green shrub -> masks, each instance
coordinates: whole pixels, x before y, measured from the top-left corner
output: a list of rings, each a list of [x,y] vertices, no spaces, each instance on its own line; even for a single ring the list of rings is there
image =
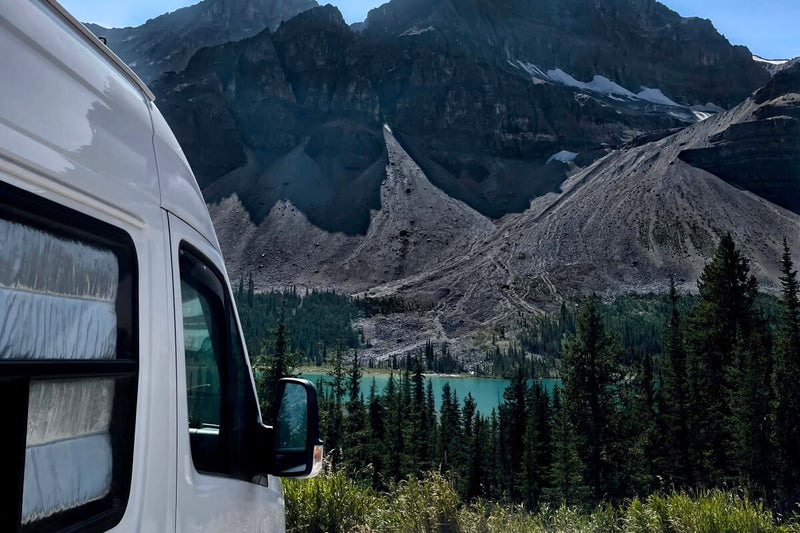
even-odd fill
[[[606,503],[590,511],[564,505],[557,507],[543,506],[537,513],[530,513],[521,506],[499,504],[480,500],[467,506],[461,501],[451,482],[439,473],[428,473],[419,478],[412,476],[397,483],[392,483],[386,492],[378,493],[350,478],[343,472],[326,470],[315,479],[284,482],[288,533],[723,533],[800,533],[800,524],[796,516],[780,524],[760,502],[752,500],[743,492],[712,490],[697,493],[675,492],[666,495],[654,494],[644,500],[636,498],[618,509]]]
[[[286,507],[287,531],[291,533],[348,533],[354,531],[368,531],[361,527],[366,523],[368,513],[379,503],[370,489],[362,486],[341,471],[336,472],[327,471],[310,480],[287,480],[283,482],[284,496]]]
[[[381,507],[374,510],[374,517],[371,523],[373,530],[388,533],[459,533],[457,514],[461,499],[452,484],[439,473],[428,473],[421,479],[411,476],[397,483],[392,483],[384,496]]]

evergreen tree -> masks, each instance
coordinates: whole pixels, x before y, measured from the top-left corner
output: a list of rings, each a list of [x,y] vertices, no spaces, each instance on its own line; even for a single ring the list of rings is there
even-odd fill
[[[281,378],[294,376],[295,367],[294,356],[288,351],[289,333],[286,327],[286,309],[283,303],[279,311],[277,328],[273,332],[273,353],[268,353],[269,345],[265,343],[262,347],[259,359],[266,362],[262,367],[262,378],[257,380],[258,390],[258,395],[261,405],[262,413],[267,413],[267,419],[272,420],[271,407],[277,384]]]
[[[386,473],[389,479],[398,479],[402,476],[406,450],[405,449],[404,426],[405,414],[402,403],[402,394],[398,391],[393,371],[389,377],[384,393],[386,401],[386,415],[384,419],[384,428],[385,448],[388,455]]]
[[[461,413],[458,400],[455,393],[451,393],[451,388],[449,383],[445,383],[442,389],[442,400],[440,420],[440,436],[439,465],[441,470],[445,472],[455,468],[459,463],[459,458],[463,442],[462,435]]]
[[[343,402],[346,386],[346,373],[341,345],[335,352],[332,367],[328,374],[331,378],[330,386],[331,392],[323,422],[325,428],[326,442],[330,455],[332,464],[336,465],[341,460],[342,454],[341,448],[343,441]]]
[[[385,410],[382,397],[376,394],[376,382],[373,376],[368,399],[368,408],[370,455],[369,461],[372,466],[372,486],[377,489],[383,488],[382,474],[384,473],[384,466],[388,463],[387,452],[385,445]]]
[[[353,363],[352,363],[348,381],[349,397],[350,402],[357,400],[359,398],[360,390],[360,382],[362,375],[361,366],[357,350],[353,350]]]
[[[528,508],[534,509],[538,506],[544,492],[549,486],[549,473],[552,454],[552,415],[549,396],[543,385],[535,383],[529,390],[528,407],[528,415],[525,434],[522,470],[524,485],[523,496]]]
[[[545,491],[547,499],[559,503],[564,503],[568,505],[576,505],[581,504],[588,493],[588,489],[583,480],[583,472],[585,468],[578,451],[578,439],[576,431],[571,422],[569,414],[561,404],[561,396],[559,388],[555,387],[553,391],[553,415],[552,458],[549,477],[551,482],[551,487]]]
[[[770,333],[765,324],[760,327],[755,327],[734,346],[733,363],[728,370],[730,416],[729,427],[731,442],[729,449],[729,463],[734,471],[734,480],[739,484],[753,487],[761,497],[771,492],[771,465],[772,453],[770,440],[772,432],[770,423],[771,385],[771,373],[772,365]]]
[[[686,357],[680,313],[678,306],[678,298],[674,281],[671,277],[669,292],[669,317],[664,339],[665,352],[661,369],[662,382],[659,388],[659,410],[663,427],[664,442],[671,444],[664,454],[665,474],[673,484],[679,486],[687,484],[691,478],[689,448],[689,433],[688,426],[690,407],[688,403],[689,394],[687,379]]]
[[[776,463],[775,468],[782,507],[788,509],[793,503],[800,502],[800,385],[800,315],[800,290],[789,247],[784,239],[784,248],[781,264],[781,303],[783,307],[776,344],[773,378],[775,396],[773,413],[774,425],[774,439],[776,450]]]
[[[748,261],[736,247],[731,236],[727,234],[722,239],[711,261],[706,265],[698,282],[699,300],[686,316],[687,373],[689,389],[689,403],[692,407],[689,426],[691,439],[690,448],[691,462],[696,476],[694,481],[702,481],[716,485],[723,483],[732,474],[729,450],[732,437],[730,430],[730,399],[736,384],[730,383],[731,369],[734,359],[734,348],[748,336],[753,327],[753,306],[757,291],[757,282],[750,273]]]
[[[564,407],[576,432],[582,460],[586,469],[585,479],[591,490],[595,502],[603,499],[614,485],[615,465],[609,463],[615,438],[613,423],[615,406],[613,386],[618,382],[621,348],[617,339],[605,331],[597,311],[597,298],[592,295],[581,308],[576,325],[576,333],[565,342],[562,355],[564,398]]]
[[[489,482],[487,469],[488,470],[491,464],[489,460],[489,455],[490,424],[478,413],[475,417],[471,425],[471,436],[468,440],[468,459],[466,481],[466,498],[469,500],[487,495],[485,489]]]
[[[526,399],[527,395],[526,379],[522,368],[518,367],[517,371],[503,394],[504,400],[500,407],[500,431],[504,438],[503,442],[505,451],[503,455],[505,460],[504,473],[511,498],[517,501],[521,498],[524,481],[522,477],[522,464],[527,417]]]
[[[412,407],[411,411],[412,417],[412,443],[413,461],[417,469],[426,469],[431,467],[430,461],[429,433],[427,410],[427,404],[425,395],[424,380],[421,355],[414,358],[414,372],[412,380]]]

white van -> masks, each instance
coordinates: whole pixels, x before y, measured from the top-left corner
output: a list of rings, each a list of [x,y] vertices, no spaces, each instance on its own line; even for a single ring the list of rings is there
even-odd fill
[[[0,403],[4,412],[0,456],[0,531],[237,531],[263,533],[284,531],[285,517],[279,477],[314,476],[321,463],[316,392],[307,380],[282,380],[276,392],[276,428],[262,424],[251,370],[221,253],[202,195],[183,154],[147,87],[109,50],[53,0],[5,0],[0,3]]]

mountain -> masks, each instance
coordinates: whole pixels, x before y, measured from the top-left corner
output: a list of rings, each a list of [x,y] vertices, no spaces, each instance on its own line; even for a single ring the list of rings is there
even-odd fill
[[[107,28],[91,23],[85,24],[92,32],[107,39],[108,46],[146,82],[150,82],[166,71],[181,71],[195,52],[202,47],[216,45],[252,36],[267,28],[274,29],[282,22],[303,11],[318,5],[316,0],[203,0],[196,4],[161,15],[137,27]]]
[[[377,25],[374,10],[358,33],[346,25],[336,7],[324,6],[304,12],[281,25],[275,32],[265,31],[249,39],[198,51],[184,71],[166,75],[152,83],[161,107],[181,141],[203,189],[232,172],[238,177],[209,189],[211,202],[241,191],[240,183],[253,182],[257,174],[266,183],[259,194],[243,196],[250,215],[258,223],[279,198],[290,199],[318,228],[363,235],[369,224],[369,211],[379,204],[378,189],[385,172],[374,165],[381,147],[374,140],[383,122],[390,124],[398,140],[436,187],[494,220],[526,209],[532,199],[557,189],[565,177],[565,164],[548,164],[557,153],[577,153],[574,163],[582,166],[643,134],[684,127],[723,108],[712,100],[720,96],[722,103],[751,91],[770,76],[746,54],[741,55],[709,26],[704,26],[711,56],[724,55],[716,51],[725,45],[728,59],[699,70],[704,60],[696,42],[679,40],[671,46],[683,56],[696,58],[688,74],[673,73],[676,86],[695,86],[694,99],[679,103],[657,85],[664,77],[649,78],[652,68],[629,76],[626,83],[641,79],[645,85],[628,89],[598,72],[581,82],[555,64],[533,64],[492,52],[515,49],[509,44],[489,49],[471,44],[467,22],[447,30],[403,31],[398,35]],[[351,191],[341,197],[357,196],[344,210],[334,194],[304,198],[308,191],[297,182],[283,191],[279,174],[294,175],[280,160],[300,147],[315,161],[315,172],[325,178],[329,191]],[[649,26],[635,19],[624,33],[649,32]],[[716,84],[721,70],[730,74],[723,96]],[[404,0],[402,6],[413,11],[414,0]],[[574,34],[583,29],[572,18]],[[508,27],[521,26],[510,17]],[[397,8],[395,1],[380,9]],[[611,6],[621,0],[603,0]],[[703,94],[704,85],[714,89]]]
[[[800,62],[800,58],[788,59],[767,59],[754,54],[753,57],[754,61],[772,75],[796,63]]]
[[[694,291],[701,270],[723,235],[730,232],[749,260],[763,290],[777,291],[782,240],[785,236],[793,250],[800,250],[800,210],[789,211],[753,193],[783,195],[796,200],[800,183],[798,115],[800,100],[800,64],[779,73],[763,88],[736,107],[662,139],[613,152],[567,178],[559,194],[546,195],[533,202],[529,210],[505,218],[494,233],[470,246],[469,253],[446,262],[442,267],[371,289],[370,295],[396,295],[423,299],[440,294],[437,318],[453,338],[496,321],[508,320],[537,309],[547,309],[563,298],[593,292],[610,295],[632,290],[664,292],[672,275],[683,290]],[[779,166],[784,178],[765,191],[764,184],[772,181]],[[725,173],[736,165],[739,173],[731,177]],[[729,167],[725,159],[736,152],[736,159]],[[750,182],[742,182],[740,175],[750,176]],[[750,143],[755,149],[738,151]]]
[[[737,104],[767,78],[746,47],[731,45],[707,19],[685,18],[655,0],[564,0],[545,2],[526,0],[394,0],[370,11],[361,29],[387,39],[395,39],[403,35],[431,33],[480,55],[530,63],[548,68],[558,68],[579,79],[589,79],[599,74],[637,92],[647,87],[658,88],[677,102],[690,105],[711,102],[727,107]]]
[[[729,230],[743,247],[765,289],[775,288],[780,239],[785,235],[795,245],[798,227],[796,182],[797,69],[790,65],[772,78],[746,48],[732,46],[706,21],[682,18],[653,0],[564,0],[554,3],[508,0],[395,0],[372,11],[364,23],[349,27],[334,6],[315,7],[246,38],[198,49],[182,70],[162,73],[151,85],[161,109],[181,143],[204,192],[233,280],[252,275],[259,289],[298,285],[372,295],[396,295],[417,303],[418,313],[388,318],[393,351],[411,350],[428,338],[449,339],[469,353],[479,332],[499,322],[512,326],[521,315],[545,311],[564,299],[583,293],[663,290],[671,274],[689,291],[719,238]]]

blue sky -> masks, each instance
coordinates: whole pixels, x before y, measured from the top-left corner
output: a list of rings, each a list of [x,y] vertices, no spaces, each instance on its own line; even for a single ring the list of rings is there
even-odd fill
[[[756,54],[769,58],[782,58],[800,56],[800,32],[797,27],[800,22],[800,0],[662,0],[666,5],[685,16],[698,16],[711,19],[717,29],[735,44],[745,44]],[[94,0],[60,0],[79,20],[99,23],[105,26],[134,26],[162,13],[195,3],[195,0],[113,0],[105,2]],[[340,0],[331,2],[339,7],[347,21],[351,23],[364,19],[368,10],[381,4],[384,0]],[[323,4],[327,0],[318,0]]]

